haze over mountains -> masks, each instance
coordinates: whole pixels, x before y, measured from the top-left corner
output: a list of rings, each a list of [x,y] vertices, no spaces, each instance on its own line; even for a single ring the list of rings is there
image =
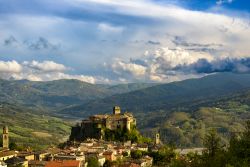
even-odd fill
[[[114,94],[118,94],[127,92],[139,89],[145,88],[154,84],[139,83],[137,84],[111,85],[95,85],[88,83],[76,80],[60,80],[45,82],[34,82],[26,80],[14,81],[4,80],[0,80],[0,100],[5,102],[21,104],[28,107],[42,107],[49,110],[53,109],[57,109],[61,107],[65,107],[69,105],[73,105],[85,103],[91,100],[103,98]]]
[[[209,128],[216,128],[226,142],[230,134],[242,130],[244,121],[250,118],[250,74],[222,73],[196,79],[192,79],[165,84],[137,83],[114,85],[96,85],[76,80],[60,80],[45,82],[34,82],[26,80],[16,81],[4,80],[0,80],[0,89],[1,119],[10,125],[13,132],[14,140],[20,142],[24,141],[23,138],[34,138],[31,143],[34,146],[40,139],[36,134],[43,134],[48,137],[47,144],[49,144],[49,138],[53,137],[57,130],[49,127],[62,127],[59,135],[69,133],[70,125],[66,119],[82,119],[90,115],[101,113],[110,113],[114,105],[118,105],[122,107],[122,112],[126,111],[133,112],[137,119],[139,129],[145,135],[150,137],[157,131],[161,132],[163,142],[175,142],[179,146],[202,146],[201,138]],[[32,126],[29,125],[32,121]],[[66,123],[61,120],[64,119]]]
[[[87,115],[95,113],[101,113],[110,112],[110,108],[115,105],[120,105],[124,109],[135,113],[138,112],[152,112],[162,110],[179,110],[185,108],[199,107],[208,102],[212,102],[226,96],[245,91],[250,89],[250,74],[244,74],[222,73],[224,74],[219,74],[207,76],[199,79],[191,79],[183,81],[170,83],[168,84],[163,84],[130,92],[122,94],[113,95],[102,99],[97,99],[84,104],[65,109],[62,113],[69,113],[79,115]]]
[[[82,115],[80,116],[100,113],[109,113],[113,105],[120,105],[123,110],[127,110],[131,112],[150,112],[162,110],[171,110],[186,107],[193,107],[201,105],[206,102],[212,101],[232,94],[241,92],[250,89],[250,74],[244,74],[224,73],[222,74],[211,75],[198,79],[192,79],[165,84],[137,83],[114,85],[96,85],[76,80],[60,80],[45,82],[34,82],[26,80],[16,81],[0,80],[0,99],[2,102],[15,103],[28,107],[42,108],[46,110],[54,110],[65,114]]]

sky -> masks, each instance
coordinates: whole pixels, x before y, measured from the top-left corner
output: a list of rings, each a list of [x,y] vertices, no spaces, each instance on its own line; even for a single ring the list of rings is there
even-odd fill
[[[0,0],[0,78],[15,80],[48,81],[62,79],[77,79],[85,82],[110,84],[136,82],[150,82],[165,83],[187,79],[201,77],[207,75],[226,72],[245,73],[250,72],[250,2],[245,0],[126,0],[10,0]]]

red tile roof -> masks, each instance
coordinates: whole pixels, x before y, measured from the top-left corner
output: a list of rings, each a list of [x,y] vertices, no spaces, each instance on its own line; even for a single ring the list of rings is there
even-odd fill
[[[46,163],[45,167],[79,167],[80,165],[80,161],[72,160],[65,160],[61,161],[50,161]]]
[[[129,164],[125,164],[118,166],[121,167],[140,167],[140,165],[133,163],[127,163]]]

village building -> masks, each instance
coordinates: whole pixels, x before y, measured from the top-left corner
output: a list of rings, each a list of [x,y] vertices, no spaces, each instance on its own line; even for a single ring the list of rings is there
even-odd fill
[[[47,162],[48,161],[42,161],[32,160],[28,162],[28,166],[31,167],[45,167],[45,166]]]
[[[80,161],[74,160],[65,160],[61,161],[48,161],[45,166],[46,167],[81,167],[82,165]]]
[[[8,165],[6,166],[17,166],[28,167],[28,160],[18,157],[13,157],[11,158],[10,158],[6,160],[5,159],[5,163]]]
[[[91,116],[87,119],[83,120],[80,124],[74,127],[72,127],[70,139],[72,141],[83,141],[89,138],[100,139],[102,139],[104,135],[104,129],[114,130],[121,129],[125,129],[129,131],[134,127],[132,126],[136,126],[136,120],[131,113],[126,112],[121,114],[121,110],[119,106],[115,106],[113,109],[113,114],[95,115]]]
[[[25,159],[29,161],[31,160],[35,160],[35,154],[32,152],[18,152],[17,156],[21,158]]]
[[[148,151],[148,144],[138,144],[136,148],[138,149],[136,150],[144,151]]]
[[[1,151],[0,154],[0,160],[3,161],[4,161],[10,158],[17,156],[17,152],[13,151],[6,150],[8,151]]]
[[[106,160],[113,161],[117,160],[116,159],[115,152],[111,150],[110,151],[106,151],[103,153],[103,157],[104,156]]]
[[[7,163],[6,165],[3,161],[0,161],[0,167],[7,167]]]

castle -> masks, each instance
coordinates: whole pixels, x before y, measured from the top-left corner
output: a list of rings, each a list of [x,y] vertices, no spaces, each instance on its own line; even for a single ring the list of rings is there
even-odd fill
[[[81,124],[74,127],[72,127],[70,139],[71,141],[75,140],[80,141],[82,141],[88,138],[102,139],[104,134],[104,129],[114,130],[121,129],[125,129],[129,131],[130,131],[132,127],[136,125],[136,120],[131,113],[126,112],[121,114],[121,110],[119,106],[115,106],[113,109],[113,114],[95,115],[89,117],[88,119],[82,120]]]

